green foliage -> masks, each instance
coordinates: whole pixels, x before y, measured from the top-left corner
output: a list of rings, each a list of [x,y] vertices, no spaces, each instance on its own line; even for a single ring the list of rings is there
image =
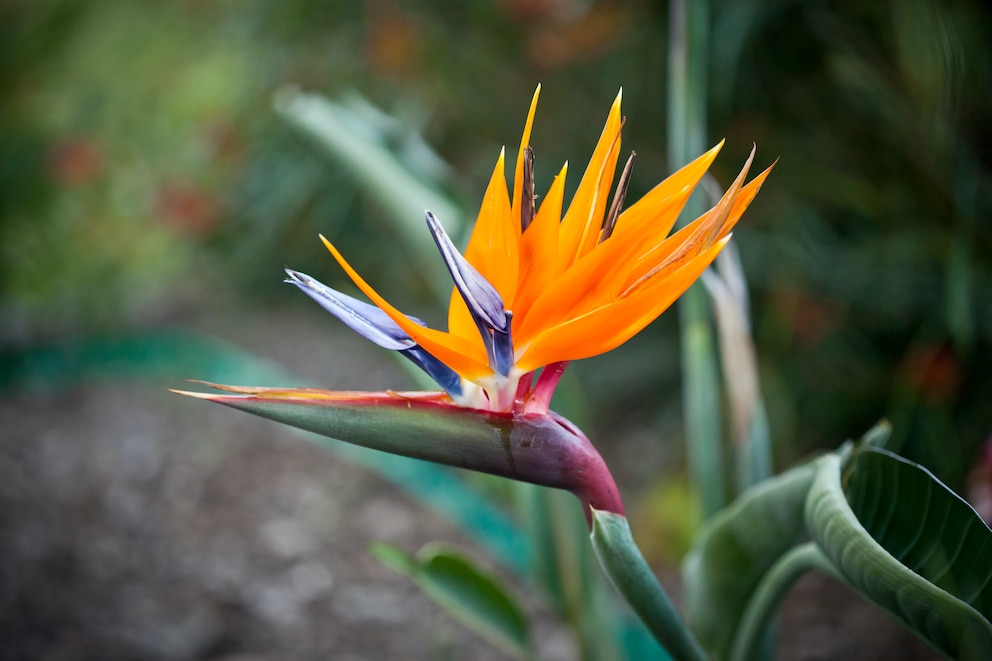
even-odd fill
[[[22,341],[115,327],[143,327],[234,292],[259,305],[280,288],[282,265],[296,265],[334,285],[345,284],[314,237],[321,231],[344,246],[356,267],[402,301],[432,296],[432,284],[408,241],[393,240],[381,203],[356,185],[346,164],[329,161],[285,125],[272,110],[272,92],[289,83],[343,102],[342,93],[355,88],[372,103],[358,114],[385,129],[380,135],[401,163],[416,164],[408,147],[422,135],[452,167],[433,177],[472,217],[500,144],[513,145],[536,82],[546,87],[534,129],[537,188],[542,193],[564,159],[580,164],[590,151],[608,102],[622,83],[628,120],[623,143],[638,150],[629,199],[635,199],[667,173],[667,6],[644,3],[571,3],[564,14],[519,3],[380,5],[360,3],[234,2],[137,4],[123,1],[64,0],[53,3],[8,3],[1,11],[0,147],[0,302],[3,340]],[[763,165],[778,155],[781,163],[736,235],[752,290],[755,341],[776,453],[786,462],[884,414],[895,422],[897,449],[956,487],[990,426],[981,404],[991,398],[992,305],[979,294],[991,288],[988,164],[989,44],[982,29],[990,20],[988,4],[970,0],[840,4],[713,0],[711,9],[705,133],[728,139],[727,156],[715,164],[716,179],[725,183],[736,157],[757,141]],[[596,397],[593,425],[629,432],[632,424],[678,404],[674,314],[600,364],[573,367]]]
[[[513,597],[497,577],[481,569],[467,556],[451,548],[438,544],[427,544],[413,557],[394,547],[380,543],[372,546],[371,553],[390,568],[411,578],[422,591],[462,624],[515,658],[529,660],[533,655],[528,621]]]
[[[923,468],[879,447],[889,430],[885,425],[874,428],[852,453],[849,446],[766,481],[749,490],[704,527],[684,565],[686,606],[693,629],[715,658],[754,659],[769,635],[769,624],[782,597],[797,578],[811,568],[833,574],[885,610],[941,654],[953,659],[983,659],[992,645],[992,565],[989,561],[992,533],[971,507]],[[800,543],[807,534],[814,542]]]
[[[712,124],[742,127],[762,135],[757,145],[781,157],[772,188],[763,190],[754,224],[737,233],[745,269],[754,288],[755,332],[769,404],[770,426],[779,442],[824,446],[884,412],[893,421],[899,453],[926,465],[952,485],[958,485],[988,429],[989,353],[992,307],[979,293],[992,284],[992,263],[982,255],[991,238],[980,218],[992,207],[989,160],[980,155],[988,143],[989,90],[980,82],[990,74],[989,42],[977,26],[990,22],[988,3],[913,0],[897,3],[724,2],[715,7]]]
[[[424,230],[422,210],[430,210],[441,220],[449,234],[456,236],[465,233],[465,213],[450,201],[440,189],[439,176],[446,165],[415,135],[407,136],[416,148],[412,153],[398,154],[391,151],[381,128],[376,125],[392,119],[387,116],[375,116],[367,104],[360,104],[360,99],[352,98],[350,106],[320,96],[284,88],[277,96],[276,109],[289,123],[309,137],[345,168],[351,177],[385,209],[389,226],[411,250],[416,270],[423,273],[441,300],[452,290],[450,280],[439,267],[434,244],[429,233]]]
[[[969,506],[923,468],[880,449],[863,448],[855,452],[841,478],[841,457],[831,455],[821,460],[807,503],[806,515],[810,533],[849,584],[891,614],[941,654],[954,659],[984,659],[992,645],[990,567],[988,550],[992,544],[992,532]]]
[[[733,503],[715,516],[700,530],[688,555],[683,562],[683,577],[686,591],[685,606],[690,623],[706,649],[716,658],[726,658],[751,595],[772,565],[798,542],[805,533],[803,514],[806,496],[814,475],[813,464],[804,464],[782,474],[766,480],[742,493]]]
[[[938,587],[968,603],[986,618],[992,620],[992,568],[988,559],[992,556],[992,533],[970,505],[941,483],[925,468],[883,450],[866,448],[855,454],[845,474],[845,494],[853,512],[871,537],[903,564]]]

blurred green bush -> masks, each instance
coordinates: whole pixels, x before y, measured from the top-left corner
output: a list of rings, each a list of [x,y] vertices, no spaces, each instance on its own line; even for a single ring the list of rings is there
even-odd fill
[[[575,0],[405,3],[384,0],[311,4],[268,0],[153,3],[65,0],[46,3],[7,1],[0,8],[0,342],[16,348],[89,333],[148,329],[206,307],[293,297],[280,286],[282,266],[290,264],[342,286],[315,234],[325,232],[391,299],[429,306],[428,275],[410,276],[413,263],[402,242],[389,240],[377,201],[362,194],[348,173],[278,119],[271,106],[274,91],[288,83],[336,97],[354,89],[370,100],[368,121],[381,126],[398,157],[414,163],[468,209],[475,209],[500,144],[514,144],[536,82],[545,85],[535,131],[538,191],[545,190],[563,160],[586,161],[617,86],[624,85],[627,145],[639,151],[630,198],[635,199],[669,170],[664,161],[666,16],[664,3]],[[736,235],[752,289],[756,342],[780,466],[813,447],[832,446],[888,414],[903,452],[958,485],[992,427],[992,253],[990,153],[990,10],[978,0],[879,2],[714,1],[710,135],[729,139],[714,173],[724,183],[754,141],[763,166],[778,156],[779,166]],[[678,417],[677,327],[671,314],[626,347],[575,368],[596,404],[596,422],[672,430]],[[426,143],[448,162],[433,160]]]

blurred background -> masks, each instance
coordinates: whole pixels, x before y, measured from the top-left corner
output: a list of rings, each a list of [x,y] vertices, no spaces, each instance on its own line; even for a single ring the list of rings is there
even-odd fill
[[[388,218],[390,201],[338,155],[288,120],[273,102],[306,91],[333,99],[361,137],[470,217],[450,219],[468,228],[501,145],[514,151],[534,87],[544,84],[534,131],[537,191],[545,191],[565,159],[571,162],[573,191],[619,87],[624,92],[625,148],[638,151],[629,199],[634,200],[672,171],[666,160],[668,9],[665,3],[556,0],[300,2],[193,0],[165,2],[0,1],[0,315],[0,594],[0,630],[12,658],[229,658],[249,651],[282,659],[334,653],[346,658],[494,655],[437,612],[417,607],[422,597],[364,554],[368,541],[383,538],[411,549],[436,537],[472,544],[463,531],[387,483],[268,424],[173,398],[163,391],[247,356],[295,375],[284,380],[341,389],[416,387],[389,356],[363,344],[282,281],[283,266],[297,267],[332,286],[349,287],[315,235],[323,232],[397,306],[438,324],[445,313],[433,290],[442,262],[415,250]],[[712,0],[708,135],[728,142],[712,172],[726,186],[755,142],[759,168],[780,161],[735,234],[750,292],[760,374],[778,470],[863,432],[883,416],[892,422],[897,449],[967,496],[992,478],[992,362],[992,103],[992,11],[977,0],[864,2]],[[673,310],[623,348],[573,366],[567,392],[582,406],[581,422],[616,471],[645,547],[660,566],[674,566],[687,538],[684,482],[677,317]],[[543,653],[569,659],[569,638],[548,618]],[[410,208],[410,226],[420,232],[421,208]]]

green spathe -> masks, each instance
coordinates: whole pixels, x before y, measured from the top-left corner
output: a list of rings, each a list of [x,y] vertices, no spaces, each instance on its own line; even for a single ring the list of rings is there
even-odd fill
[[[342,441],[399,455],[477,471],[544,486],[570,491],[580,499],[589,519],[592,508],[623,514],[623,506],[615,483],[600,455],[585,436],[571,423],[557,414],[495,412],[456,405],[442,392],[345,392],[321,390],[225,386],[205,384],[223,393],[178,393],[218,403]]]

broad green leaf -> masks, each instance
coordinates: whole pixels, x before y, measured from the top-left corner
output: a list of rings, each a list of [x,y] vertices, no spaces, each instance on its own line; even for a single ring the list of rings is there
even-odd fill
[[[426,544],[414,558],[394,547],[378,543],[371,548],[372,554],[389,567],[411,578],[423,592],[462,624],[515,658],[532,659],[528,621],[517,603],[497,578],[477,567],[471,559],[448,547],[438,544]]]
[[[867,449],[855,455],[847,477],[845,492],[852,509],[871,536],[903,564],[941,588],[972,606],[987,619],[992,619],[992,532],[971,507],[924,468],[886,451]]]
[[[704,525],[683,564],[682,571],[685,589],[685,607],[694,631],[710,654],[718,658],[725,658],[752,592],[775,561],[797,543],[804,534],[803,506],[815,472],[813,464],[804,464],[746,490],[730,505]]]
[[[869,430],[860,440],[864,446],[885,450],[887,445],[891,441],[892,431],[891,424],[886,420],[882,420]]]
[[[863,447],[854,453],[842,478],[840,456],[827,456],[821,461],[806,503],[806,519],[811,534],[846,581],[856,590],[888,612],[945,657],[953,659],[988,659],[992,650],[992,585],[992,533],[970,506],[920,466],[878,448]]]

